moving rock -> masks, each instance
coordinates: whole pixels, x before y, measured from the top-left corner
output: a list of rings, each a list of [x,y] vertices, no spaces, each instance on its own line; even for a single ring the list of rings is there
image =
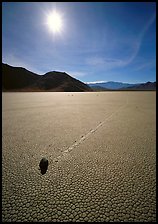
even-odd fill
[[[41,170],[41,174],[45,174],[48,168],[48,160],[46,158],[42,158],[39,164],[39,166]]]

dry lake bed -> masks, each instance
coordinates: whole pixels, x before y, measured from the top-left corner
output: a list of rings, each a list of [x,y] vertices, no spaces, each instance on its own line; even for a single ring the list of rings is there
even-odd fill
[[[77,93],[71,92],[51,93],[2,93],[2,221],[85,221],[103,221],[107,222],[112,221],[156,222],[156,92],[152,91],[146,92],[89,92]],[[43,176],[39,169],[39,163],[42,157],[46,157],[49,163],[47,171]]]

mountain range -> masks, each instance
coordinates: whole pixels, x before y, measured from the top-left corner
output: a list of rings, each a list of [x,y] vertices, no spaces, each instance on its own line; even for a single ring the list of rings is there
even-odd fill
[[[102,91],[115,90],[156,90],[156,82],[150,82],[142,83],[132,84],[119,82],[109,81],[110,82],[95,83],[87,84],[94,90]]]
[[[109,82],[87,84],[80,81],[72,77],[66,73],[64,72],[53,71],[45,73],[44,75],[39,75],[21,67],[14,67],[7,64],[2,63],[2,91],[33,91],[37,92],[38,91],[45,91],[68,92],[74,92],[93,91],[97,91],[126,90],[156,90],[156,82],[149,82],[145,83],[133,84],[118,82],[109,81]]]
[[[2,63],[2,90],[5,91],[44,91],[71,92],[75,92],[92,91],[92,90],[89,86],[82,82],[72,77],[66,73],[65,72],[61,72],[55,71],[49,72],[43,75],[39,75],[25,69],[26,68],[19,67],[15,67]]]

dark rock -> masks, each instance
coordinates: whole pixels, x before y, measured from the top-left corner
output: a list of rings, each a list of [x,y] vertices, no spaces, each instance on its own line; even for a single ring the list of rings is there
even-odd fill
[[[46,158],[42,158],[40,162],[39,166],[41,170],[41,174],[45,174],[48,168],[48,160]]]

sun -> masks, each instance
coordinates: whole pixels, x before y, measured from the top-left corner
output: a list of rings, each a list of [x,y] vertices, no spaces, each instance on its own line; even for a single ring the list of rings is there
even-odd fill
[[[48,15],[47,18],[47,23],[49,30],[53,32],[53,33],[57,33],[61,32],[62,28],[62,18],[60,14],[58,12],[54,11]]]

